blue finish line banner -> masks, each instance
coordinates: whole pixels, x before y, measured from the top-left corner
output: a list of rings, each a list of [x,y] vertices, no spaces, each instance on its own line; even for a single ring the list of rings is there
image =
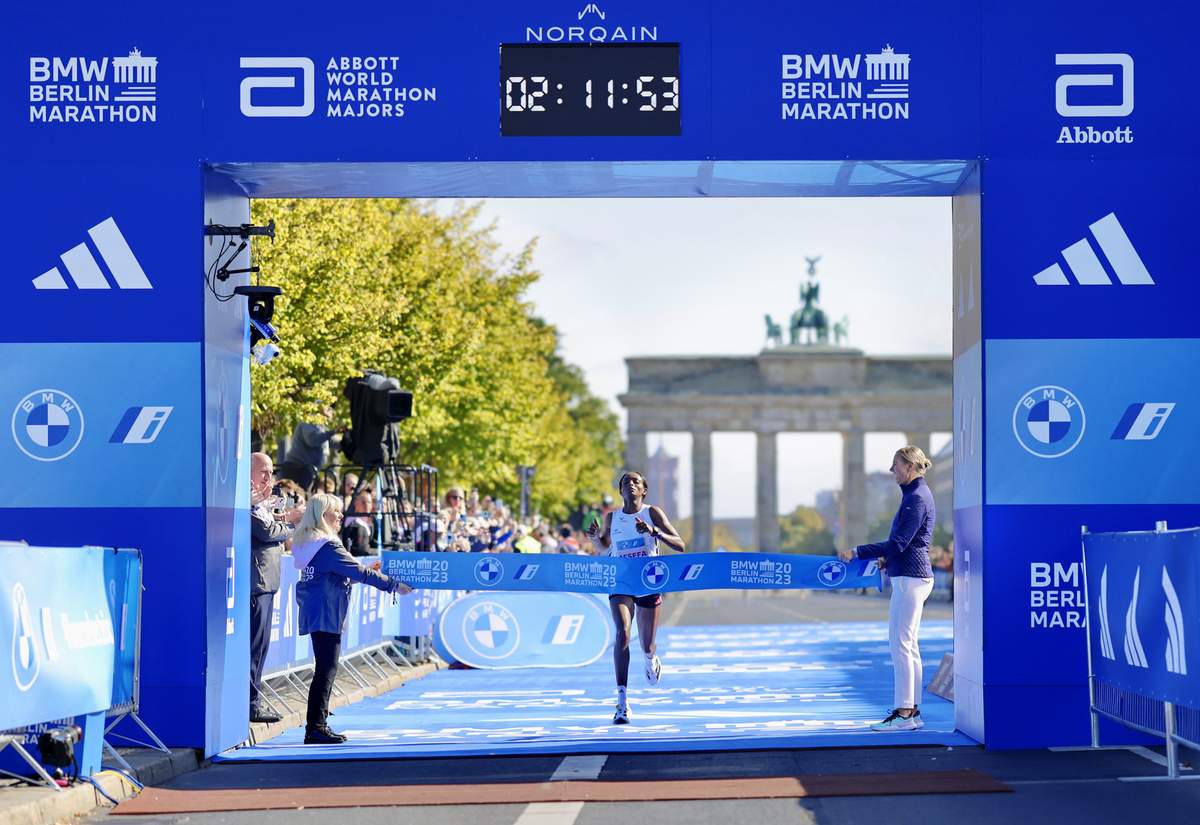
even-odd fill
[[[443,589],[570,592],[645,595],[650,593],[716,589],[849,589],[881,586],[881,575],[875,561],[856,560],[846,563],[835,558],[801,555],[748,553],[703,553],[650,557],[622,558],[548,554],[517,554],[419,553],[386,551],[382,554],[383,572],[416,588]]]
[[[1088,605],[1088,624],[1092,666],[1095,676],[1120,688],[1160,700],[1200,709],[1200,658],[1195,651],[1200,632],[1200,529],[1160,532],[1084,534],[1084,558]]]

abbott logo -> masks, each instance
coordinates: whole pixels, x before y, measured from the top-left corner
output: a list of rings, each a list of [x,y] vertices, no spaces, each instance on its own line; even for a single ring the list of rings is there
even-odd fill
[[[1127,286],[1156,284],[1114,213],[1110,213],[1088,226],[1121,284]],[[1062,255],[1078,284],[1087,286],[1112,285],[1112,281],[1086,237],[1062,250]],[[1032,276],[1037,286],[1066,286],[1071,284],[1062,268],[1057,262]]]
[[[315,65],[311,59],[304,57],[244,57],[239,60],[242,69],[299,70],[302,81],[302,100],[299,104],[285,105],[272,105],[254,104],[253,93],[255,89],[295,89],[297,85],[297,75],[253,75],[243,78],[240,87],[240,110],[245,117],[306,117],[313,114],[315,107]]]
[[[152,289],[152,284],[111,216],[87,231],[117,284],[117,289]],[[74,287],[81,289],[111,289],[110,285],[86,243],[80,243],[60,256]],[[70,288],[59,269],[55,266],[32,280],[34,288],[40,290],[65,290]]]
[[[1055,63],[1060,66],[1120,67],[1122,77],[1120,102],[1116,104],[1098,105],[1071,104],[1068,100],[1068,91],[1074,87],[1107,87],[1116,85],[1116,73],[1111,70],[1096,70],[1083,74],[1063,74],[1058,77],[1055,87],[1056,110],[1062,117],[1125,117],[1132,113],[1134,108],[1134,64],[1131,56],[1123,53],[1092,53],[1088,54],[1056,54]]]

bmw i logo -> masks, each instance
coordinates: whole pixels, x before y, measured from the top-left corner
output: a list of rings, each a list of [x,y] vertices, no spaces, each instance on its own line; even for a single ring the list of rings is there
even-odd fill
[[[13,625],[12,654],[12,671],[15,685],[19,691],[26,692],[31,688],[39,675],[41,663],[41,655],[34,632],[33,612],[30,607],[27,595],[22,584],[18,582],[14,585],[11,595],[11,602]]]
[[[12,434],[19,449],[32,459],[45,462],[58,461],[70,455],[80,444],[84,431],[84,418],[81,408],[73,398],[60,390],[47,388],[37,390],[28,394],[18,403],[12,417]]]
[[[818,568],[817,575],[818,579],[822,585],[829,587],[833,587],[839,584],[846,578],[847,572],[847,566],[842,562],[838,560],[829,560],[824,563]]]
[[[1018,402],[1013,412],[1013,431],[1018,441],[1026,451],[1040,458],[1056,458],[1068,454],[1079,444],[1085,430],[1086,420],[1083,406],[1076,395],[1068,390],[1055,385],[1044,385],[1035,388],[1024,394]]]
[[[501,562],[493,557],[486,556],[476,563],[474,567],[474,577],[479,584],[486,587],[496,586],[503,577],[504,568]]]
[[[669,577],[669,570],[667,566],[664,562],[657,560],[653,560],[646,563],[643,567],[641,577],[643,584],[648,588],[652,590],[659,590],[665,585]]]
[[[507,608],[496,602],[484,601],[471,608],[464,616],[462,630],[465,641],[475,654],[486,659],[503,659],[511,655],[516,649],[520,640],[520,629],[515,615]]]

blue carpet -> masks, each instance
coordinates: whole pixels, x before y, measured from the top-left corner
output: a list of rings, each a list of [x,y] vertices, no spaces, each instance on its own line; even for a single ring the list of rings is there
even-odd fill
[[[867,623],[661,628],[658,636],[663,676],[657,687],[646,686],[640,651],[632,652],[630,680],[631,725],[613,727],[614,686],[610,656],[584,668],[567,670],[439,671],[384,695],[338,709],[331,725],[351,738],[345,745],[304,746],[302,726],[265,743],[236,749],[214,757],[214,761],[292,761],[378,759],[471,755],[554,754],[916,745],[975,745],[974,740],[954,731],[953,704],[926,693],[920,704],[925,727],[915,732],[876,733],[867,728],[892,706],[892,671],[885,623]],[[944,653],[952,651],[951,621],[924,621],[920,641],[927,685]]]

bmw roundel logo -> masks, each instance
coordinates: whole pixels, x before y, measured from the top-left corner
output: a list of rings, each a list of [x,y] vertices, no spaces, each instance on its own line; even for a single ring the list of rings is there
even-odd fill
[[[824,563],[818,568],[817,575],[818,579],[822,585],[829,587],[833,587],[839,584],[846,578],[847,572],[847,566],[839,560],[829,560]]]
[[[82,411],[77,402],[69,395],[60,390],[47,388],[34,391],[25,396],[17,405],[12,417],[12,434],[19,449],[32,459],[45,462],[58,461],[70,455],[80,444],[84,431],[84,419]]]
[[[1018,402],[1013,412],[1013,431],[1018,441],[1026,451],[1040,458],[1057,458],[1071,452],[1080,442],[1084,433],[1086,421],[1083,405],[1075,394],[1062,387],[1051,385],[1044,385],[1035,388],[1024,394]]]
[[[503,577],[504,567],[498,559],[490,556],[485,556],[474,565],[474,577],[479,584],[486,587],[492,587],[499,583]]]
[[[665,585],[669,577],[669,570],[665,562],[658,560],[651,560],[643,566],[641,577],[643,584],[648,588],[652,590],[659,590]]]
[[[486,659],[503,659],[511,655],[516,649],[520,640],[520,627],[514,614],[507,608],[497,602],[483,601],[471,608],[464,616],[462,628],[464,639],[475,654]]]

